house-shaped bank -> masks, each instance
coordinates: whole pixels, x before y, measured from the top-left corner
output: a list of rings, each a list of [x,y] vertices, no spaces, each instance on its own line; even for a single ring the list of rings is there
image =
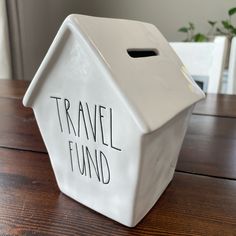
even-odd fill
[[[203,93],[192,80],[185,68],[162,35],[153,25],[136,21],[100,18],[81,15],[72,15],[66,18],[54,40],[46,56],[38,70],[23,100],[24,105],[33,108],[38,125],[47,148],[59,188],[64,193],[79,202],[110,218],[128,226],[135,226],[145,215],[155,203],[172,179],[180,149],[194,104],[205,97]]]

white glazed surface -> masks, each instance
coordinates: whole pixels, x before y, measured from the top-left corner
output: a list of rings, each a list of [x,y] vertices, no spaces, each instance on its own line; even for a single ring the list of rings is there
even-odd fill
[[[156,130],[180,112],[195,103],[200,99],[204,98],[204,94],[195,83],[173,50],[155,26],[146,23],[135,21],[84,16],[85,15],[72,15],[66,19],[62,27],[43,62],[41,67],[37,73],[26,97],[25,101],[29,106],[35,95],[35,89],[32,88],[38,85],[42,79],[47,78],[41,76],[42,70],[54,61],[51,57],[56,54],[55,48],[68,30],[77,37],[82,37],[92,52],[92,57],[97,57],[101,62],[112,78],[112,82],[124,100],[134,118],[145,132],[148,132]],[[148,49],[153,48],[159,52],[158,56],[142,58],[131,58],[126,51],[133,48],[140,49]],[[34,92],[31,96],[32,90]],[[153,108],[158,107],[158,109]]]
[[[192,81],[159,32],[155,30],[154,35],[160,35],[159,39],[163,44],[165,55],[164,59],[157,60],[149,59],[144,64],[140,62],[129,70],[124,61],[123,68],[104,51],[106,46],[101,46],[99,37],[94,42],[94,27],[97,18],[74,15],[68,18],[62,26],[39,69],[24,98],[24,105],[33,107],[42,136],[47,148],[58,185],[62,192],[81,203],[123,224],[131,227],[136,225],[150,209],[172,179],[178,155],[187,126],[193,104],[204,96]],[[129,21],[111,20],[115,27],[117,23],[123,25],[134,26],[133,35],[137,31],[144,41],[146,25],[143,29],[143,23]],[[101,31],[105,31],[107,24],[110,20],[103,18],[100,22]],[[127,64],[131,60],[126,51]],[[153,82],[158,71],[157,82]],[[147,40],[151,37],[154,44],[155,38],[150,35]],[[81,31],[80,24],[80,19],[83,26]],[[162,53],[162,47],[160,43],[159,48]],[[118,32],[123,31],[119,27]],[[107,42],[108,48],[111,42]]]
[[[91,58],[85,47],[75,49],[80,45],[84,45],[82,41],[70,34],[66,44],[62,51],[62,44],[60,47],[61,53],[54,62],[54,66],[47,71],[47,82],[43,86],[35,104],[34,111],[44,140],[46,144],[60,189],[67,195],[99,212],[120,222],[125,221],[132,225],[134,198],[136,189],[140,151],[139,141],[141,132],[127,110],[119,96],[112,88],[108,76],[96,59]],[[78,168],[75,141],[78,145],[79,155],[82,155],[81,152],[82,145],[88,146],[94,161],[95,150],[101,151],[105,154],[109,164],[110,174],[110,182],[104,185],[96,176],[91,164],[92,179],[88,172],[89,168],[86,158],[86,168],[87,176],[81,175]],[[80,136],[78,138],[78,114],[80,101],[82,102],[89,139],[88,141],[83,120],[81,117]],[[94,122],[95,106],[97,104],[96,121],[96,134],[97,137],[95,143],[86,107],[87,102],[91,115],[92,122]],[[70,121],[69,123],[71,135],[69,133],[64,103],[64,99],[70,100],[70,109],[68,110],[75,129],[75,134]],[[102,143],[102,138],[99,111],[99,105],[106,107],[103,110],[103,128],[104,142],[108,144],[107,146]],[[113,145],[122,151],[118,151],[111,147],[110,114],[110,107],[112,110],[112,124]],[[49,98],[52,96],[61,98],[58,103],[63,132],[61,132],[60,122],[58,117],[56,99]],[[73,141],[72,148],[73,172],[71,169],[69,141]],[[71,71],[65,77],[64,71]],[[100,161],[98,157],[98,165],[100,170]],[[64,58],[71,58],[65,61]],[[77,83],[79,86],[72,86]],[[83,66],[76,66],[83,64]]]

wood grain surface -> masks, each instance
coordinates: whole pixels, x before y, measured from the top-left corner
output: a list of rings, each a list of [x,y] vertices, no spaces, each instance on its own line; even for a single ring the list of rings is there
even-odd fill
[[[19,151],[4,149],[0,148],[0,231],[0,235],[235,235],[236,223],[236,182],[231,180],[225,180],[219,179],[180,173],[176,173],[173,180],[159,200],[153,208],[143,220],[135,228],[131,229],[121,225],[101,215],[78,203],[63,194],[58,190],[49,160],[46,154],[35,153],[26,151]]]
[[[33,112],[31,108],[25,108],[22,104],[22,100],[18,99],[0,98],[0,140],[0,147],[5,147],[18,149],[25,150],[31,150],[35,151],[46,152],[46,149],[40,134]]]
[[[31,109],[23,107],[22,98],[28,85],[26,81],[0,81],[0,236],[33,235],[39,236],[50,235],[127,235],[203,235],[236,236],[236,109],[236,96],[222,95],[208,95],[206,100],[196,106],[188,128],[180,154],[176,172],[173,180],[154,207],[135,228],[128,228],[101,215],[78,203],[61,193],[57,186],[50,162],[33,114]]]
[[[2,79],[1,81],[0,79],[0,97],[15,98],[23,98],[24,95],[29,85],[29,83],[28,81],[18,80],[7,80]]]
[[[185,138],[181,149],[177,166],[177,170],[191,173],[207,175],[219,177],[236,179],[236,119],[230,118],[221,117],[192,115]]]
[[[206,99],[201,101],[198,104],[197,103],[193,112],[194,114],[209,115],[213,116],[232,117],[236,118],[236,95],[215,94],[214,94],[206,94]]]

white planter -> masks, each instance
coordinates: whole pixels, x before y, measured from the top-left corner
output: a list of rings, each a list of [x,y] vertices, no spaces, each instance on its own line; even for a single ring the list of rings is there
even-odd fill
[[[191,113],[194,104],[205,96],[193,81],[165,39],[153,25],[135,21],[101,18],[79,15],[72,15],[66,18],[33,80],[24,98],[23,104],[33,108],[43,139],[47,148],[59,188],[64,193],[79,202],[123,224],[131,227],[136,225],[145,215],[155,203],[172,179],[180,149]]]

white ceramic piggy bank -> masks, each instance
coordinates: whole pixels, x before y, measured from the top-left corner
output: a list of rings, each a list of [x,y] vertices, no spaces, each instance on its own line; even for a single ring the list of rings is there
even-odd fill
[[[182,64],[159,31],[151,24],[136,21],[101,18],[79,15],[71,15],[64,21],[47,54],[36,74],[23,100],[24,105],[33,108],[39,128],[48,151],[59,188],[66,195],[104,215],[130,227],[135,226],[145,215],[155,203],[172,179],[175,169],[178,156],[194,104],[205,97],[203,93],[192,80]]]

